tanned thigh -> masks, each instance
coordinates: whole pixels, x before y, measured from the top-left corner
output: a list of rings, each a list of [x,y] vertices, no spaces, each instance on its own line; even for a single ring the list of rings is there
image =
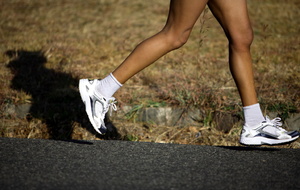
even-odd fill
[[[218,20],[224,31],[229,40],[235,40],[231,38],[233,38],[236,36],[240,36],[244,34],[244,37],[252,38],[252,29],[250,21],[248,14],[247,5],[247,1],[245,0],[211,0],[207,3],[211,11],[216,18]]]
[[[170,4],[170,8],[167,22],[166,23],[165,30],[169,30],[181,32],[192,29],[195,23],[204,9],[208,1],[209,0],[171,0]]]

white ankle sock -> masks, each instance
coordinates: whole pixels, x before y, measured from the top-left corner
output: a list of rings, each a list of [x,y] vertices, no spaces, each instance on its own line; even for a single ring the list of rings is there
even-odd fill
[[[96,91],[98,92],[106,98],[110,98],[121,86],[122,88],[122,84],[114,77],[112,73],[111,72],[108,76],[101,80],[100,79],[96,87]]]
[[[256,125],[260,123],[265,120],[265,119],[260,108],[260,107],[259,103],[243,107],[245,122],[246,125],[251,127]]]

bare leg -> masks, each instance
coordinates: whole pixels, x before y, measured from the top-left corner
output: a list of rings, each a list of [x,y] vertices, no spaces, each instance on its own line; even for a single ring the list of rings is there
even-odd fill
[[[252,42],[253,38],[252,29],[248,14],[247,8],[247,4],[246,0],[210,0],[208,4],[210,9],[221,25],[228,39],[229,43],[229,59],[230,69],[240,94],[243,106],[247,106],[252,105],[257,103],[257,97],[255,89],[250,50],[250,46]]]
[[[113,71],[113,74],[120,83],[124,83],[130,78],[137,73],[148,66],[167,53],[171,51],[180,47],[185,44],[195,23],[202,12],[206,5],[208,0],[171,0],[169,13],[167,22],[163,30],[155,35],[139,44],[135,49],[115,71]]]

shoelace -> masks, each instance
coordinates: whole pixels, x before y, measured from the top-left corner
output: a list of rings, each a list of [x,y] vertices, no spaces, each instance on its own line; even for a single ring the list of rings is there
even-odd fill
[[[113,98],[111,98],[107,100],[108,104],[107,109],[111,110],[110,111],[110,117],[112,115],[112,111],[117,111],[117,106],[116,105],[117,101],[115,101],[115,98],[111,97]]]
[[[287,131],[279,126],[282,126],[281,118],[279,117],[277,117],[271,120],[270,119],[267,115],[266,117],[266,121],[272,124],[274,124],[272,125],[278,129],[278,130],[283,131]]]

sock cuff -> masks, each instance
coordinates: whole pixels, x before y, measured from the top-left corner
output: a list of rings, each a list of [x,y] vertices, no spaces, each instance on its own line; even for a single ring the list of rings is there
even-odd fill
[[[243,110],[246,110],[258,107],[259,108],[260,108],[260,104],[258,103],[248,106],[243,107]]]
[[[109,74],[114,81],[121,87],[123,86],[113,75],[111,72],[110,74]]]
[[[257,103],[252,105],[243,107],[245,123],[245,125],[250,126],[250,127],[258,125],[260,123],[266,119],[264,117],[261,110],[260,105],[261,104]]]

